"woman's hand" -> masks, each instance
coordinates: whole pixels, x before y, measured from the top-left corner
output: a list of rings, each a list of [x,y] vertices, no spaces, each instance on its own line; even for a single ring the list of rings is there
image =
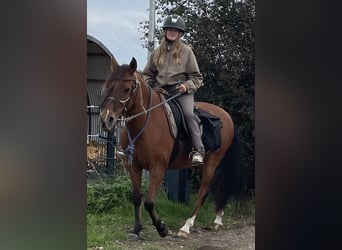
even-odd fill
[[[183,93],[187,91],[187,87],[183,84],[178,84],[176,88],[177,89],[181,92]]]

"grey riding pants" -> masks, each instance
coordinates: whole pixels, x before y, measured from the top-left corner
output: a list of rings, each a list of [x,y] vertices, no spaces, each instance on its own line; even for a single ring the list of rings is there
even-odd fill
[[[195,150],[202,154],[204,154],[205,151],[201,136],[199,125],[195,116],[193,112],[194,106],[194,95],[192,94],[184,94],[177,98],[178,99],[183,109],[184,115],[184,117],[188,126],[193,146]]]

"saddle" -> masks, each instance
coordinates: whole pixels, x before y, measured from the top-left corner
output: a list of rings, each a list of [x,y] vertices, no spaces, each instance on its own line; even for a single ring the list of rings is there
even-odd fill
[[[176,141],[171,157],[171,162],[178,153],[181,146],[184,146],[190,150],[192,145],[189,132],[188,127],[185,120],[182,107],[177,99],[172,99],[171,101],[165,102],[163,106],[168,120],[170,131],[172,135]],[[199,124],[200,129],[203,143],[206,151],[214,151],[221,146],[221,132],[222,124],[220,118],[211,114],[196,106],[195,105],[194,110],[195,116]],[[164,93],[159,93],[162,102],[165,101],[165,97]]]

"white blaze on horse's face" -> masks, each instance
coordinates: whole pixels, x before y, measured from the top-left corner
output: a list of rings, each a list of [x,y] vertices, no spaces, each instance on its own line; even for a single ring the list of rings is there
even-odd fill
[[[106,105],[102,110],[101,108],[100,116],[104,129],[111,132],[112,130],[113,132],[116,123],[119,117],[120,116],[116,114],[109,108],[110,106],[111,105]]]
[[[118,99],[114,97],[109,93],[110,94],[104,94],[108,96],[106,96],[101,106],[100,118],[104,129],[108,131],[113,131],[115,127],[115,125],[121,115],[122,111],[123,113],[124,106]]]

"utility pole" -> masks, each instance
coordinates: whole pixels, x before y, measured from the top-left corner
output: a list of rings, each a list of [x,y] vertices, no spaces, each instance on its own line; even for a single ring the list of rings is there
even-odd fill
[[[147,60],[149,60],[151,54],[154,47],[154,42],[155,24],[155,0],[150,0],[149,17],[149,25],[148,42],[149,45],[148,48]]]

